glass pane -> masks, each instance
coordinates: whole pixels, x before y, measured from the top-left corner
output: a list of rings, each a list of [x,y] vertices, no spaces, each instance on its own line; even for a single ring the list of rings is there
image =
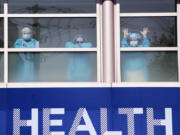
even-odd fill
[[[174,82],[178,81],[178,77],[177,54],[176,52],[121,52],[121,63],[122,77],[122,81],[125,82]]]
[[[10,53],[9,56],[9,81],[12,82],[96,82],[97,80],[97,74],[96,57],[96,53],[94,52],[72,52],[58,53],[52,52],[54,53]]]
[[[9,21],[9,47],[24,48],[32,48],[36,47],[45,48],[74,47],[96,47],[96,18],[10,18]],[[79,41],[78,46],[74,46],[74,42],[79,36],[83,38],[83,43],[87,43],[86,44],[81,46]],[[31,40],[26,40],[26,38],[28,37],[24,37],[22,36],[31,34],[32,36]],[[25,40],[28,42],[24,42]]]
[[[3,18],[0,18],[0,32],[1,30],[0,35],[0,48],[3,48],[4,46],[4,23]]]
[[[96,11],[96,0],[8,0],[8,5],[9,13],[95,13]]]
[[[0,13],[3,13],[4,11],[4,0],[0,0]]]
[[[134,1],[130,0],[120,0],[120,12],[126,13],[141,12],[175,12],[176,10],[176,1],[174,0],[132,0]]]
[[[121,25],[121,47],[173,47],[177,46],[177,40],[176,21],[176,17],[137,17],[130,17],[128,18],[121,18],[120,27]]]
[[[4,80],[4,57],[3,53],[0,53],[0,82],[3,82]]]

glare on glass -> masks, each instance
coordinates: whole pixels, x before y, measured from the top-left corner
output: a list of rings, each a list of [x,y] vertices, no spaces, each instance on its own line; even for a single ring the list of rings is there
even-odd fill
[[[178,73],[177,56],[177,52],[121,52],[121,77],[123,82],[177,82],[178,80]]]
[[[121,41],[121,47],[176,47],[177,45],[177,34],[176,17],[131,17],[125,17],[121,18],[120,24],[121,36],[120,35]]]
[[[8,0],[8,9],[9,13],[95,13],[96,11],[96,0]]]
[[[23,39],[22,28],[27,27],[32,30],[31,31],[31,37],[39,42],[39,46],[37,47],[44,48],[62,48],[67,47],[67,43],[71,42],[71,43],[75,44],[75,39],[78,35],[82,35],[84,40],[84,42],[89,43],[92,45],[90,47],[96,47],[96,18],[9,18],[9,47],[13,48],[14,46],[15,48],[15,44],[18,39]],[[23,40],[19,40],[18,43],[19,43],[21,48],[25,47],[27,48],[31,48],[27,45],[21,46],[24,42]],[[34,46],[31,44],[35,44],[35,42],[31,43],[29,43],[30,45],[29,46]],[[90,46],[82,46],[84,47],[88,47]],[[74,46],[77,47],[79,46]]]
[[[127,13],[146,12],[175,12],[176,10],[176,0],[120,0],[120,12]]]
[[[94,52],[69,52],[55,53],[57,52],[49,53],[26,53],[22,52],[20,53],[9,53],[9,64],[8,62],[9,68],[8,67],[9,73],[9,82],[96,82],[97,80],[97,70],[96,57],[96,53]]]

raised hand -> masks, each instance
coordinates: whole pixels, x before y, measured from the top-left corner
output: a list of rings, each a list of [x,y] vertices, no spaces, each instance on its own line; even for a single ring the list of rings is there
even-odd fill
[[[147,34],[149,31],[148,27],[144,27],[142,32],[141,30],[140,32],[143,36],[144,38],[147,37]]]
[[[127,28],[125,28],[124,30],[123,28],[124,38],[126,38],[129,34],[131,33],[129,33]]]

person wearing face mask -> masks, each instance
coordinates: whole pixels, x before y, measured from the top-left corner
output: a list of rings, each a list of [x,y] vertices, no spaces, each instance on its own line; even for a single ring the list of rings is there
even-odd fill
[[[67,42],[65,46],[67,48],[91,48],[92,47],[92,43],[88,42],[87,41],[87,40],[84,35],[80,34],[78,34],[74,37],[73,42]]]
[[[142,37],[139,33],[130,33],[129,34],[128,29],[124,29],[123,32],[123,36],[124,36],[121,42],[121,47],[148,47],[150,46],[150,42],[148,38],[147,39],[147,34],[149,31],[149,29],[148,28],[143,28],[143,31],[140,31],[141,35],[142,33]],[[142,38],[143,35],[143,39]],[[142,44],[141,42],[142,40]]]
[[[39,48],[39,43],[36,39],[32,38],[32,33],[30,28],[26,27],[25,26],[22,30],[22,38],[16,40],[15,45],[14,43],[14,48]]]
[[[145,82],[149,81],[149,76],[147,60],[145,52],[124,52],[122,56],[122,81],[127,82]],[[149,31],[149,29],[147,28],[143,28],[143,31],[140,31],[140,33],[130,33],[129,34],[128,29],[124,29],[123,32],[124,36],[121,42],[121,47],[150,47],[150,42],[148,38],[147,39],[147,34]]]
[[[89,63],[89,58],[86,53],[81,53],[77,52],[79,53],[71,53],[71,54],[68,60],[67,73],[67,80],[73,82],[87,82],[92,80],[92,70]],[[87,42],[87,39],[81,34],[79,34],[74,37],[73,42],[67,42],[65,46],[67,48],[91,48],[92,46],[93,45],[89,42]]]
[[[33,53],[26,52],[28,53],[19,53],[20,61],[18,65],[18,71],[16,71],[17,73],[16,77],[18,82],[35,82],[36,80],[35,69],[34,65],[35,66],[34,60],[35,62],[35,57]],[[26,27],[22,29],[22,38],[16,40],[16,42],[14,44],[14,48],[39,48],[39,42],[36,40],[32,38],[32,36],[31,29],[27,27]]]

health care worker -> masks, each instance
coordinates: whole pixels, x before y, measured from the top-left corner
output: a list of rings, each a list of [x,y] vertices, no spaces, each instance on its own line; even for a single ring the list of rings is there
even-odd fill
[[[146,54],[143,52],[127,52],[122,55],[122,81],[127,82],[147,82],[149,79],[148,67],[147,63]],[[148,28],[144,28],[142,29],[144,30],[139,32],[142,34],[142,36],[138,33],[130,33],[129,34],[128,29],[124,29],[123,32],[124,36],[121,42],[121,47],[148,47],[150,46],[150,42],[148,38],[147,37],[147,33],[149,32]],[[143,39],[142,37],[143,36]]]
[[[92,70],[90,66],[87,54],[77,52],[79,53],[71,53],[68,63],[67,72],[67,77],[68,81],[77,82],[87,82],[92,80]],[[87,40],[83,35],[79,34],[74,37],[73,42],[67,42],[65,46],[67,48],[91,48],[92,46],[93,45],[89,42],[87,42]]]
[[[18,80],[16,81],[21,82],[35,82],[36,80],[35,69],[34,65],[35,67],[35,57],[33,53],[19,53],[20,59],[21,59],[18,65],[17,78]],[[16,42],[14,44],[14,48],[39,48],[39,42],[36,40],[32,38],[32,33],[30,28],[26,27],[25,26],[22,30],[22,38],[16,40]]]

